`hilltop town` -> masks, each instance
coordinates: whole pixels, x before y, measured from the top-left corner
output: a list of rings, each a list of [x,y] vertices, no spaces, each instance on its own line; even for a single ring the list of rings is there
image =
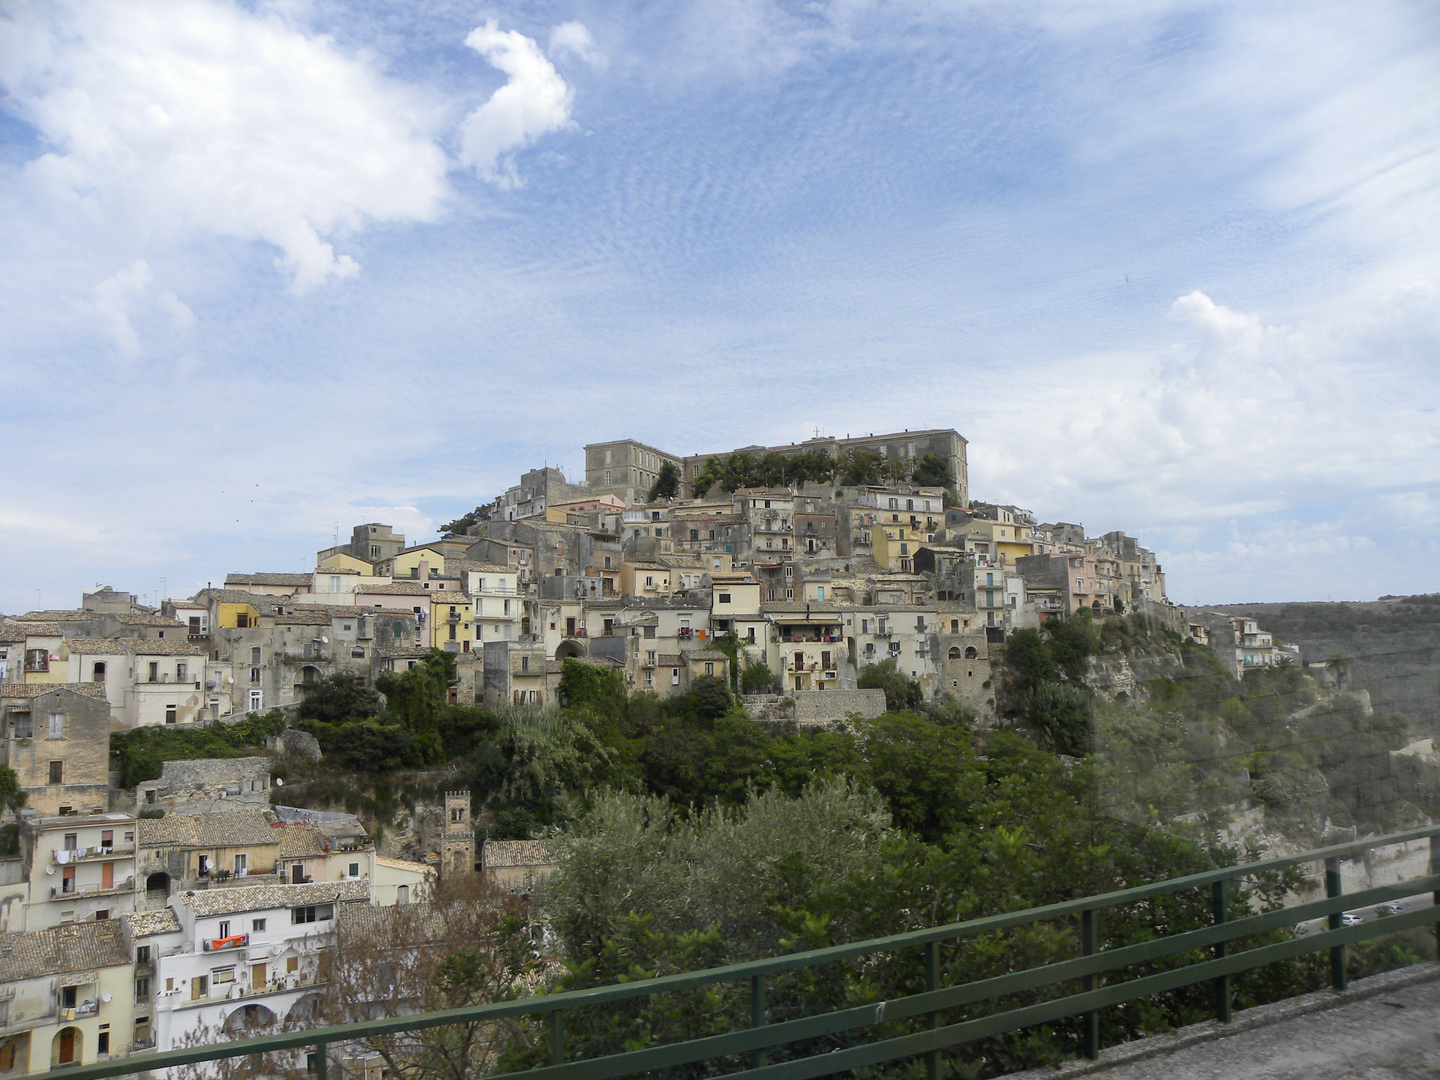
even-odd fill
[[[813,725],[886,711],[885,692],[865,686],[867,672],[892,671],[911,681],[926,702],[948,702],[983,720],[997,707],[992,661],[1009,635],[1073,616],[1138,615],[1214,647],[1232,674],[1273,663],[1281,652],[1251,620],[1183,614],[1169,602],[1156,556],[1122,531],[1088,538],[1080,524],[1039,521],[1032,510],[970,499],[964,440],[955,430],[924,430],[681,457],[630,439],[586,446],[583,482],[543,467],[422,544],[379,522],[355,525],[349,542],[318,551],[311,573],[229,572],[221,583],[152,608],[108,585],[84,594],[79,609],[29,611],[0,620],[0,731],[16,789],[6,796],[13,850],[0,864],[0,1074],[162,1049],[308,1015],[325,956],[347,932],[368,938],[380,911],[407,908],[447,875],[475,873],[502,890],[528,891],[548,858],[533,840],[476,840],[470,792],[450,791],[414,835],[414,858],[387,857],[355,814],[291,807],[266,755],[166,762],[159,775],[122,787],[112,754],[112,733],[252,725],[301,705],[310,691],[339,682],[365,688],[417,669],[439,650],[453,659],[449,706],[558,706],[567,661],[578,661],[615,678],[628,694],[676,699],[713,680],[741,690],[750,717]],[[318,756],[313,738],[277,719],[269,747]]]

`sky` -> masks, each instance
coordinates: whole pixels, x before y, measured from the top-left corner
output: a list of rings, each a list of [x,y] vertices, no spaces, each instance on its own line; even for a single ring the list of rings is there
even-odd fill
[[[1440,590],[1440,8],[1432,3],[890,0],[458,3],[323,0],[10,0],[0,11],[0,612],[80,605],[80,592],[102,582],[145,597],[185,596],[230,572],[298,572],[357,523],[385,521],[416,542],[546,462],[582,479],[584,443],[634,437],[680,455],[865,432],[952,426],[968,439],[971,495],[1104,532],[1122,528],[1158,553],[1177,603],[1341,599]]]

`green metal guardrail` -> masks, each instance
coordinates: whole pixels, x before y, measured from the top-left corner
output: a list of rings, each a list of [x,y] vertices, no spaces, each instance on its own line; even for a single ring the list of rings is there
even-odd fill
[[[1089,1058],[1099,1055],[1099,1010],[1156,994],[1206,983],[1214,984],[1216,1019],[1230,1020],[1230,976],[1274,962],[1328,949],[1333,987],[1345,988],[1344,949],[1350,943],[1432,923],[1440,943],[1440,826],[1429,826],[1378,838],[1156,882],[1136,888],[892,936],[665,977],[506,1002],[234,1041],[65,1069],[66,1080],[88,1080],[278,1051],[311,1050],[317,1080],[327,1080],[329,1046],[452,1024],[535,1018],[548,1021],[551,1065],[491,1080],[605,1080],[737,1055],[749,1055],[750,1067],[727,1074],[747,1080],[802,1080],[924,1055],[930,1080],[939,1077],[941,1051],[984,1038],[1077,1016],[1083,1017],[1083,1051]],[[751,1025],[725,1034],[566,1063],[565,1015],[572,1010],[744,980],[750,983]],[[926,990],[902,998],[767,1025],[765,982],[769,976],[911,948],[923,949]],[[1079,916],[1081,927],[1081,956],[957,986],[940,986],[939,945],[1039,922]],[[1210,889],[1214,921],[1209,927],[1099,951],[1096,919],[1102,910],[1190,889]],[[1311,862],[1325,863],[1326,899],[1227,922],[1225,892],[1234,880]],[[1341,892],[1340,860],[1378,848],[1425,839],[1430,841],[1429,875],[1398,884],[1347,894]],[[919,1018],[927,1025],[914,1033],[767,1065],[766,1051],[805,1039],[850,1032],[897,1020]],[[1078,980],[1084,990],[1038,1003],[945,1025],[944,1012]],[[1227,946],[1236,939],[1328,915],[1327,931],[1234,953]],[[1340,916],[1347,909],[1397,900],[1429,892],[1437,905],[1345,927]],[[1155,974],[1099,985],[1100,975],[1197,949],[1210,949],[1213,958]]]

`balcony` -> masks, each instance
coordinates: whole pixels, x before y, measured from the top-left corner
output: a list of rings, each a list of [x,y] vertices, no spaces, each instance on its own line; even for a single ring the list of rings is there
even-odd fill
[[[124,881],[107,888],[100,885],[83,885],[67,890],[62,886],[52,887],[50,891],[50,901],[62,901],[123,894],[134,891],[134,877],[128,877]]]
[[[99,1015],[99,1001],[91,999],[69,1008],[60,1005],[57,1010],[57,1018],[61,1021],[72,1021],[79,1018]]]
[[[52,854],[52,860],[55,864],[63,865],[135,855],[135,847],[132,842],[127,844],[55,850]]]
[[[245,948],[249,942],[249,936],[246,932],[222,938],[210,939],[204,939],[202,943],[203,952],[221,952]]]

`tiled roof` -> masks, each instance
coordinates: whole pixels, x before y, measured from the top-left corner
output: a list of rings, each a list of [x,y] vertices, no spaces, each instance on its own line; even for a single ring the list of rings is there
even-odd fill
[[[214,813],[190,815],[170,814],[158,819],[140,818],[138,840],[141,847],[175,846],[188,847],[240,847],[279,844],[279,838],[263,811],[224,811]]]
[[[10,984],[27,979],[41,978],[55,974],[103,968],[130,963],[129,951],[124,938],[124,927],[119,919],[65,924],[39,931],[0,934],[0,984]]]
[[[329,626],[332,618],[327,614],[312,608],[290,610],[275,616],[275,624],[280,625],[300,625]]]
[[[803,616],[808,615],[813,618],[828,618],[839,617],[839,606],[826,602],[780,601],[762,601],[761,606],[762,613],[792,616],[796,615]]]
[[[383,658],[424,658],[429,652],[429,646],[394,646],[390,647],[383,647],[375,651],[376,655]]]
[[[110,655],[115,656],[123,654],[126,650],[121,639],[110,639],[78,637],[67,639],[66,644],[70,652],[85,655]]]
[[[677,653],[658,653],[657,659],[660,666],[669,666],[673,667],[682,665],[684,661],[682,655]]]
[[[284,597],[262,595],[239,590],[220,588],[211,588],[206,590],[215,601],[222,603],[248,604],[258,612],[265,614],[272,612],[278,603],[282,601]]]
[[[550,865],[553,861],[544,842],[536,840],[487,840],[482,845],[482,865],[487,868]]]
[[[17,617],[7,618],[5,629],[11,632],[22,634],[28,637],[62,637],[63,633],[59,624],[54,622],[25,620]]]
[[[185,624],[177,619],[167,616],[154,613],[117,613],[113,615],[122,625],[133,626],[151,626],[167,628],[185,628]]]
[[[120,639],[127,651],[141,656],[154,655],[177,656],[204,656],[207,652],[199,646],[186,641],[165,639],[164,640],[133,638]]]
[[[356,595],[429,595],[431,591],[426,589],[418,582],[401,581],[388,584],[366,585],[356,590]]]
[[[96,613],[86,612],[82,609],[47,609],[32,611],[12,618],[28,622],[51,622],[83,620],[94,617]]]
[[[701,649],[688,653],[688,658],[693,661],[695,660],[706,661],[724,661],[730,659],[726,654],[716,649]]]
[[[275,830],[279,838],[279,853],[281,857],[299,858],[324,855],[325,851],[323,837],[320,831],[314,827],[299,823],[288,823],[282,828]]]
[[[95,682],[75,683],[65,683],[7,683],[0,687],[0,696],[6,699],[21,698],[27,699],[58,689],[65,689],[84,696],[106,701],[104,684]]]
[[[447,560],[446,571],[471,571],[487,573],[516,574],[518,570],[505,566],[467,559]]]
[[[226,574],[225,586],[259,585],[263,586],[302,587],[310,585],[312,575],[308,573],[269,573],[237,574]]]
[[[181,930],[181,926],[173,909],[166,907],[158,910],[134,913],[125,916],[130,928],[131,936],[137,939]]]
[[[199,918],[243,912],[335,902],[365,901],[369,899],[369,882],[363,878],[334,883],[282,884],[224,888],[184,894],[181,899]]]
[[[423,874],[432,872],[430,867],[425,863],[377,855],[375,859],[376,864],[394,869],[409,871]]]

